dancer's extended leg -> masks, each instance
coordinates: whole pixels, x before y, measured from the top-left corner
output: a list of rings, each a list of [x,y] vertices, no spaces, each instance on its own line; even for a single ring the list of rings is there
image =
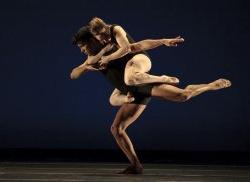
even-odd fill
[[[223,89],[231,86],[231,82],[229,80],[223,79],[219,79],[208,84],[190,85],[185,88],[186,89],[181,89],[171,85],[165,84],[160,84],[153,87],[151,94],[152,96],[157,97],[168,100],[179,102],[183,102],[189,100],[189,99],[207,91]]]

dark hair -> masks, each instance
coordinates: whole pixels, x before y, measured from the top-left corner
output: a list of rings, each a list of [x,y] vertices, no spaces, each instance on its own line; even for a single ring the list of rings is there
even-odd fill
[[[89,27],[88,26],[84,26],[80,28],[77,33],[74,34],[72,38],[72,43],[73,45],[82,44],[86,44],[89,40],[92,36],[93,37],[89,30]]]
[[[90,33],[89,28],[88,26],[84,26],[80,28],[77,33],[73,35],[72,40],[72,44],[75,45],[79,44],[86,45],[87,45],[86,47],[88,54],[92,56],[97,54],[103,47],[103,45]]]

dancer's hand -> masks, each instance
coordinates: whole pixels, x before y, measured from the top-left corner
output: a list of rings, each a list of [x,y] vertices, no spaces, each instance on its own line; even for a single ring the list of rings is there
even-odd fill
[[[126,96],[127,96],[126,101],[126,103],[130,103],[134,101],[135,99],[132,94],[131,92],[128,92]]]
[[[104,69],[108,66],[107,65],[110,61],[110,60],[106,58],[109,56],[102,56],[100,60],[98,62],[101,68]],[[102,49],[104,52],[104,53],[109,51],[113,49],[114,45],[113,44],[109,44],[107,45]]]
[[[101,60],[98,61],[100,62],[98,62],[100,66],[104,67],[108,66],[107,65],[110,61],[110,60],[106,58],[109,56],[102,56]]]
[[[96,68],[91,65],[82,65],[84,66],[79,66],[73,69],[70,75],[71,80],[72,79],[76,79],[80,77],[80,75],[87,71],[96,71],[104,69],[106,69],[102,67]]]
[[[184,39],[180,36],[177,37],[168,39],[163,39],[162,43],[167,46],[171,47],[172,46],[176,47],[178,44],[184,42]]]
[[[113,44],[107,44],[103,49],[103,50],[105,53],[112,50],[114,46]]]

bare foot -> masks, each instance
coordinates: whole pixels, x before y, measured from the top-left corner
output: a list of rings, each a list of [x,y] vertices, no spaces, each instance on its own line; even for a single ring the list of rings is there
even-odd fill
[[[224,88],[230,87],[231,86],[231,82],[229,80],[225,79],[221,79],[223,78],[216,80],[214,82],[207,84],[212,87],[210,88],[213,90],[218,90]]]
[[[117,172],[117,174],[142,174],[143,172],[143,168],[140,164],[139,166],[129,165],[127,168],[121,171]]]
[[[161,76],[162,78],[164,83],[170,84],[173,85],[178,85],[179,83],[179,79],[175,77],[165,76],[167,75],[163,75]]]

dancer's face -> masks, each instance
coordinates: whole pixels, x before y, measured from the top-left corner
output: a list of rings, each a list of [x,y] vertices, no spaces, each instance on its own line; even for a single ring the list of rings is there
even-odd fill
[[[100,31],[93,33],[93,35],[96,39],[100,41],[100,43],[104,44],[102,45],[109,43],[111,38],[110,35],[110,29],[107,25],[107,27],[103,27]]]
[[[79,48],[82,54],[83,53],[85,54],[88,55],[87,47],[86,43],[85,45],[81,44],[77,44],[77,45]]]

